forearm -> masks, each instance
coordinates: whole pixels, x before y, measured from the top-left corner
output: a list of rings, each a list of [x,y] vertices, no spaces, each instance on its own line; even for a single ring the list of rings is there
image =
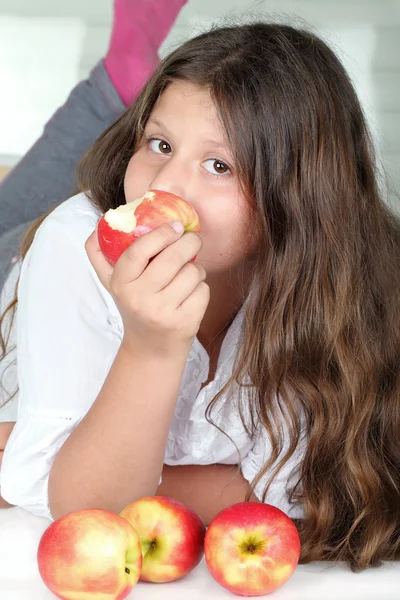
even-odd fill
[[[75,194],[77,184],[76,175],[76,167],[82,155],[104,130],[115,121],[125,108],[106,73],[101,61],[91,73],[89,78],[76,86],[63,106],[59,108],[46,125],[42,135],[28,152],[0,184],[0,205],[2,213],[0,224],[0,235],[20,224],[32,221],[60,202]]]
[[[93,507],[119,512],[129,503],[140,497],[155,494],[162,470],[168,434],[175,408],[186,359],[183,355],[169,356],[164,359],[154,358],[139,351],[135,354],[121,346],[101,391],[89,411],[58,452],[51,469],[49,481],[49,505],[53,517],[58,518],[69,511]]]
[[[0,496],[0,509],[5,508],[10,508],[14,505],[9,504],[6,500],[3,499],[1,495]]]
[[[15,423],[13,422],[1,422],[0,425],[0,469],[1,471],[1,466],[4,453],[4,449],[8,440],[9,436],[11,433]],[[0,490],[0,508],[8,508],[13,506],[6,501],[1,495],[1,487]]]
[[[239,502],[243,502],[250,486],[241,473],[240,468],[235,465],[212,464],[214,465],[206,465],[164,466],[162,474],[163,479],[161,484],[157,487],[156,495],[163,495],[172,497],[182,502],[197,513],[207,525],[221,510]],[[251,500],[258,503],[257,497],[253,494]]]

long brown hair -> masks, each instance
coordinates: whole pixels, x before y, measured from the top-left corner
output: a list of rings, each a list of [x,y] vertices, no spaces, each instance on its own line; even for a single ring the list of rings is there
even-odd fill
[[[262,500],[266,501],[272,478],[294,453],[304,432],[308,443],[287,494],[291,503],[303,506],[305,518],[297,521],[302,544],[300,563],[318,560],[345,560],[354,572],[400,557],[400,222],[386,204],[378,184],[378,165],[366,120],[348,75],[332,49],[310,30],[286,24],[257,22],[216,27],[188,41],[165,58],[131,107],[94,144],[79,165],[79,185],[102,211],[125,203],[123,183],[126,167],[158,98],[172,81],[186,81],[209,89],[233,150],[237,173],[254,213],[254,224],[261,241],[254,269],[254,289],[244,321],[243,338],[233,375],[206,410],[211,423],[211,409],[230,384],[250,378],[250,420],[241,418],[251,437],[261,422],[271,440],[273,451],[245,499],[264,476],[270,473]],[[282,421],[289,427],[289,450],[283,454]],[[21,256],[26,254],[37,226],[28,233]]]

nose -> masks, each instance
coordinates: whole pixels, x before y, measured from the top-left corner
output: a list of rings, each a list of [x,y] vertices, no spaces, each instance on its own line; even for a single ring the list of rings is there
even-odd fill
[[[174,156],[159,167],[148,187],[148,189],[157,189],[175,194],[190,202],[192,193],[191,186],[192,178],[189,166],[182,160],[175,156]]]

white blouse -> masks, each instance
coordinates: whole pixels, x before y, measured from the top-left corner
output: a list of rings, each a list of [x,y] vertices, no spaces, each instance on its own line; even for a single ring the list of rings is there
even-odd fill
[[[5,361],[0,362],[0,378],[7,392],[15,391],[18,380],[19,390],[13,402],[0,409],[0,421],[17,421],[6,446],[0,474],[1,494],[8,503],[19,506],[36,515],[53,519],[48,504],[48,482],[51,466],[59,449],[90,408],[101,389],[119,348],[123,334],[123,323],[112,297],[101,283],[86,254],[85,242],[94,229],[101,213],[84,194],[79,194],[62,203],[42,223],[23,262],[15,265],[6,282],[1,299],[1,311],[13,297],[15,282],[20,274],[18,307],[9,342],[9,348],[16,342],[16,348]],[[202,384],[208,379],[209,355],[196,337],[190,350],[181,382],[176,408],[169,433],[164,462],[169,465],[202,464],[240,464],[243,475],[250,483],[266,461],[271,447],[267,434],[263,431],[252,441],[246,433],[235,406],[238,389],[233,388],[219,401],[212,413],[213,420],[233,439],[240,451],[240,457],[231,441],[205,419],[205,408],[231,375],[239,346],[246,301],[230,326],[222,345],[214,380],[202,389]],[[302,509],[289,505],[285,491],[287,478],[300,459],[302,449],[299,444],[298,450],[274,481],[266,501],[279,507],[293,518],[302,517]],[[266,478],[254,490],[260,498]],[[9,396],[1,390],[0,405]]]

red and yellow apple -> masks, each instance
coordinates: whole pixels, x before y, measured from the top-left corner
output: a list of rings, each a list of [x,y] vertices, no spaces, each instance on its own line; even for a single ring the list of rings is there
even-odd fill
[[[117,514],[99,509],[84,509],[78,511],[70,512],[52,523],[44,532],[39,543],[37,554],[39,572],[44,583],[55,596],[64,600],[121,600],[127,597],[139,579],[142,563],[141,545],[137,534],[132,526],[124,519]]]
[[[223,510],[211,521],[205,536],[204,551],[207,567],[213,577],[221,586],[238,595],[247,596],[259,596],[267,594],[282,586],[293,574],[298,564],[300,553],[300,538],[295,524],[283,511],[271,505],[254,502],[242,502]]]
[[[149,190],[141,198],[119,206],[115,209],[109,209],[99,220],[97,228],[100,249],[110,264],[114,266],[121,255],[136,239],[163,224],[174,221],[182,221],[185,231],[200,231],[199,218],[193,206],[177,195],[159,190]]]
[[[120,514],[123,518],[127,519],[137,532],[142,546],[143,562],[140,580],[156,583],[166,583],[182,578],[194,568],[200,561],[204,553],[204,539],[206,528],[200,517],[192,510],[176,499],[165,496],[148,496],[133,502],[124,508]]]

